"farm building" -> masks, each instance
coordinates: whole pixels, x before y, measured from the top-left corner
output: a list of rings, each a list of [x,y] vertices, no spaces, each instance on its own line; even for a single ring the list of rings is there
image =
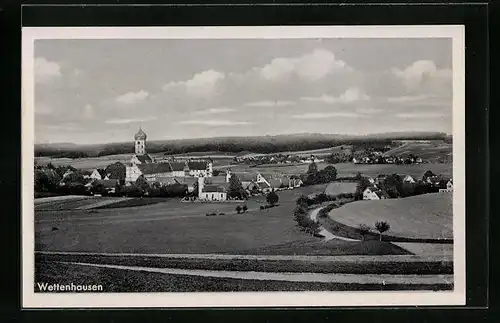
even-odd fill
[[[414,183],[416,182],[414,178],[410,175],[400,175],[400,178],[401,176],[403,182],[406,183]]]
[[[229,187],[229,183],[223,182],[225,183],[217,183],[211,184],[205,183],[210,181],[210,179],[205,177],[198,177],[198,196],[199,200],[206,201],[223,201],[227,200],[227,195]]]
[[[449,180],[448,180],[446,184],[446,188],[443,188],[439,189],[439,192],[453,192],[453,180],[451,179]]]
[[[382,191],[374,187],[367,187],[363,192],[363,200],[377,200],[386,199],[387,197],[387,195]]]

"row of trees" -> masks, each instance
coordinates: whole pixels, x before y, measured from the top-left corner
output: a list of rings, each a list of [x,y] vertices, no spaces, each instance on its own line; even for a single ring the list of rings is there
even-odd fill
[[[296,204],[294,211],[294,221],[297,222],[298,227],[303,231],[312,235],[318,235],[320,230],[320,224],[310,218],[308,213],[309,211],[309,206],[308,202],[307,197],[302,196],[297,199]]]

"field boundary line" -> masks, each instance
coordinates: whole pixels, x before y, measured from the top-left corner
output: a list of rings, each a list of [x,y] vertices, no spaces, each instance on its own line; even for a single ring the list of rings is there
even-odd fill
[[[273,272],[241,271],[227,271],[211,270],[189,269],[165,268],[117,265],[85,263],[79,262],[58,262],[58,263],[101,268],[115,269],[147,272],[180,275],[225,278],[252,280],[265,280],[299,282],[339,283],[376,284],[401,284],[406,285],[419,284],[427,284],[431,285],[440,284],[453,284],[453,275],[403,275],[381,274],[336,274],[314,273]]]
[[[59,251],[35,251],[35,254],[44,255],[90,256],[123,257],[147,257],[162,258],[183,259],[236,260],[246,260],[297,261],[320,261],[357,262],[355,263],[364,262],[448,262],[453,261],[453,258],[440,256],[397,255],[380,255],[376,256],[358,255],[317,256],[303,255],[242,255],[220,254],[163,254],[153,253],[149,254],[145,253],[111,253]]]

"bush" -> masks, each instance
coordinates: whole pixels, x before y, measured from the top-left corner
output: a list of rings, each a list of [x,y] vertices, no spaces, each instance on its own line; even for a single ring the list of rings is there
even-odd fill
[[[371,232],[371,228],[368,226],[364,224],[360,224],[358,228],[358,232],[362,235],[363,239],[364,240],[367,234]]]
[[[245,213],[248,209],[247,205],[244,205],[242,208],[242,212]]]
[[[264,210],[265,208],[265,206],[261,205],[260,208],[260,210]]]
[[[266,197],[266,200],[269,205],[273,205],[277,204],[279,200],[279,197],[272,189],[271,193],[270,191]]]
[[[237,215],[238,213],[239,215],[242,210],[242,208],[239,204],[236,208]]]
[[[295,208],[294,215],[294,219],[297,223],[301,230],[306,232],[312,235],[317,235],[319,232],[320,224],[316,222],[309,218],[307,210],[299,206]]]

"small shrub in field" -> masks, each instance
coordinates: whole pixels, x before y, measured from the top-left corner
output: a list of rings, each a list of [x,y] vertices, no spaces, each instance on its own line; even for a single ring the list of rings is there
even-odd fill
[[[219,215],[225,215],[225,213],[219,213]]]
[[[261,205],[260,208],[260,210],[264,210],[265,208],[265,206]]]
[[[242,209],[242,208],[239,204],[236,208],[237,214],[241,214],[240,213]]]
[[[244,205],[242,208],[243,213],[245,213],[248,209],[247,205]]]

